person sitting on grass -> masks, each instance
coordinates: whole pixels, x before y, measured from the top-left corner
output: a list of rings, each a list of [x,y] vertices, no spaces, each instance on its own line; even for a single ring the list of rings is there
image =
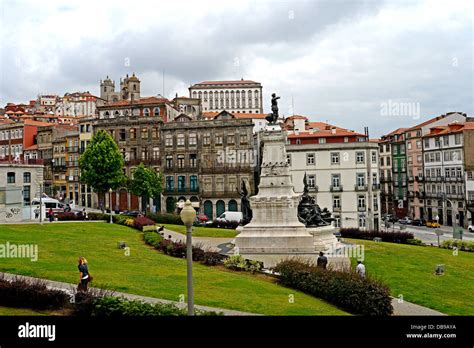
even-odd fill
[[[84,257],[80,257],[78,261],[78,267],[80,274],[80,282],[78,286],[78,290],[83,291],[87,291],[87,287],[89,282],[92,281],[92,277],[90,276],[88,268],[87,261]]]

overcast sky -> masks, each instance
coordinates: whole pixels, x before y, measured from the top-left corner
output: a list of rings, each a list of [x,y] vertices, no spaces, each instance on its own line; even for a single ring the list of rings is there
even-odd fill
[[[0,103],[2,107],[8,102],[26,102],[41,93],[62,94],[67,92],[86,91],[99,95],[99,80],[108,75],[116,81],[127,73],[135,72],[141,80],[142,96],[162,94],[171,99],[175,94],[188,95],[188,85],[204,80],[251,79],[263,83],[265,113],[270,109],[269,95],[274,92],[281,96],[280,112],[286,116],[293,114],[304,115],[315,121],[328,121],[336,125],[361,131],[365,125],[370,127],[371,137],[375,137],[399,127],[414,125],[428,118],[451,111],[462,111],[472,116],[474,112],[473,45],[473,1],[308,1],[195,1],[32,1],[14,1],[0,0],[0,45],[1,50]],[[165,89],[163,93],[163,70],[165,74]]]

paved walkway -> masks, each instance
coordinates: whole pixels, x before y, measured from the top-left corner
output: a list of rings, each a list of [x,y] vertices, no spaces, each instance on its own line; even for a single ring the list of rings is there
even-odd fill
[[[55,289],[64,291],[70,294],[74,294],[78,285],[69,283],[55,281],[13,274],[0,272],[0,276],[7,280],[20,279],[31,281],[35,281],[39,280],[44,281],[49,289]],[[113,296],[125,298],[131,300],[138,300],[150,303],[156,303],[173,304],[180,308],[187,308],[187,304],[185,303],[162,299],[143,296],[119,292],[113,292]],[[251,313],[232,310],[199,305],[195,305],[196,309],[209,312],[210,311],[222,313],[227,316],[255,316],[260,314]]]
[[[404,301],[400,303],[398,298],[392,298],[392,305],[394,309],[393,316],[445,316],[446,314],[440,312],[432,309],[415,304],[410,302]]]

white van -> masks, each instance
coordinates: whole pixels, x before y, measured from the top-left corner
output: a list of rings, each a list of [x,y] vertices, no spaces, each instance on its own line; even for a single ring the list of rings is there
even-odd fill
[[[242,218],[243,220],[243,216],[242,212],[230,211],[226,211],[220,215],[217,219],[218,222],[241,222]]]
[[[64,210],[64,206],[62,203],[55,199],[51,198],[42,198],[41,201],[43,205],[42,210],[43,208],[46,213],[47,218],[48,216],[50,207],[52,209],[54,213],[58,212],[62,212]],[[36,207],[40,205],[40,200],[39,198],[35,198],[31,201],[32,206]]]

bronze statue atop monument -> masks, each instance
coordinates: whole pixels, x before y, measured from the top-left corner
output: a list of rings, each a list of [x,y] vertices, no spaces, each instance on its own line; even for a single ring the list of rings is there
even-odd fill
[[[271,107],[272,113],[267,115],[265,118],[269,123],[271,125],[275,125],[279,117],[278,110],[278,99],[280,99],[279,95],[278,98],[275,93],[272,94],[271,103]]]

